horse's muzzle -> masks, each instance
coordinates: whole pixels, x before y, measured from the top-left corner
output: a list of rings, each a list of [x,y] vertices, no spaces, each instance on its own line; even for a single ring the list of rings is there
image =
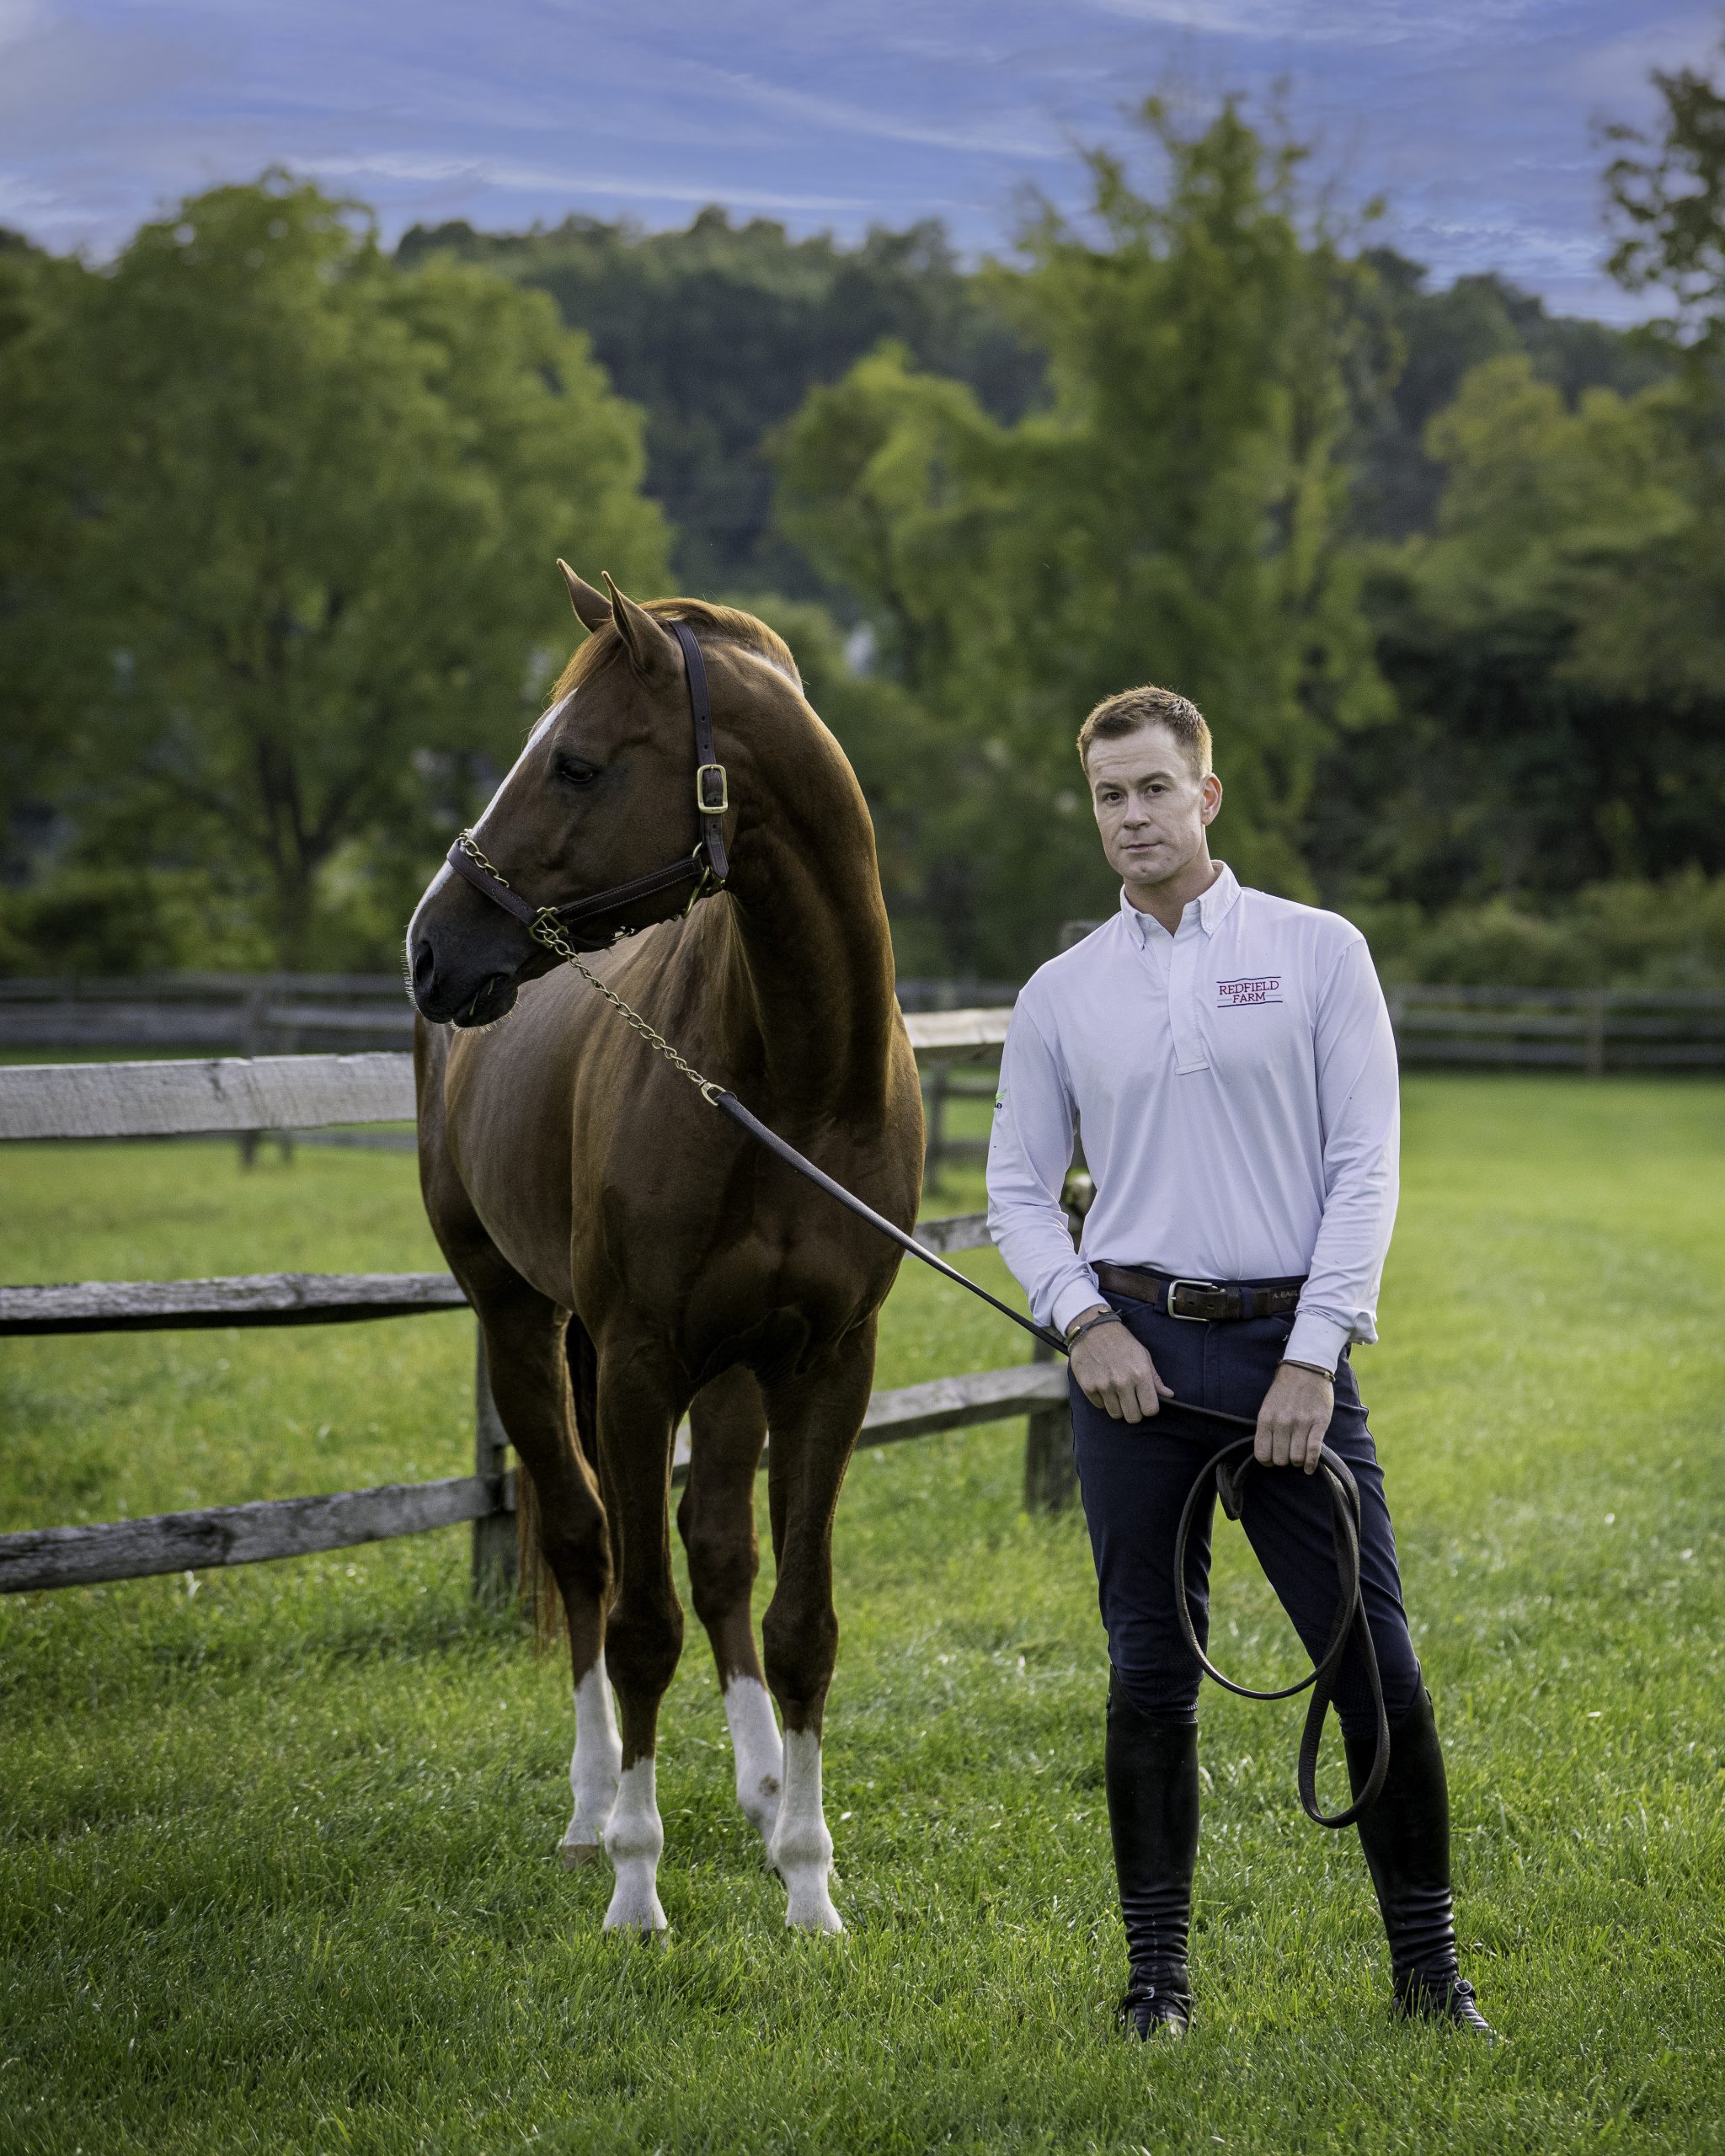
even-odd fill
[[[487,976],[466,1006],[452,1017],[457,1027],[467,1028],[486,1026],[505,1017],[515,1006],[519,989],[515,977],[500,974]]]
[[[514,973],[498,971],[483,976],[476,988],[468,989],[464,982],[440,974],[430,939],[416,939],[409,954],[412,999],[419,1013],[431,1023],[452,1023],[462,1027],[482,1027],[503,1017],[513,1007],[518,990]]]

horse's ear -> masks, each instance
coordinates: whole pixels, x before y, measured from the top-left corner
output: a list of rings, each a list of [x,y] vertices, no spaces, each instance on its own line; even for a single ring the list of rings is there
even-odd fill
[[[653,616],[620,590],[608,572],[603,572],[611,595],[611,617],[628,652],[633,670],[645,680],[679,675],[681,664],[680,648],[669,632]]]
[[[558,558],[557,564],[564,579],[574,611],[586,629],[595,632],[611,618],[611,608],[606,595],[587,583],[562,558]]]

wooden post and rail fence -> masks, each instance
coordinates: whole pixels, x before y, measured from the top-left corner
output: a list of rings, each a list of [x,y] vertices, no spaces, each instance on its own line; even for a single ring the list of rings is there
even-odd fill
[[[45,1050],[224,1053],[249,1058],[306,1051],[406,1049],[413,1017],[399,980],[390,975],[185,974],[122,979],[62,977],[0,979],[0,1054]],[[1585,1073],[1725,1071],[1725,994],[1707,990],[1571,990],[1456,986],[1391,984],[1386,994],[1404,1068],[1571,1070]],[[995,1091],[992,1074],[935,1057],[923,1061],[927,1124],[927,1189],[938,1193],[947,1168],[981,1161],[986,1118],[966,1104],[986,1102]],[[901,980],[900,1001],[914,1023],[978,1007],[1008,1009],[1015,992],[1009,984]],[[400,1130],[301,1128],[270,1134],[285,1151],[296,1142],[388,1149],[411,1147],[411,1134]],[[254,1155],[262,1132],[233,1129],[244,1158]],[[1097,925],[1075,921],[1061,931],[1064,947]]]
[[[409,1148],[414,1112],[406,998],[391,976],[184,975],[146,980],[0,980],[0,1049],[238,1047],[244,1054],[206,1060],[42,1065],[0,1068],[0,1139],[229,1136],[248,1157],[262,1136]],[[488,1595],[508,1591],[514,1566],[513,1480],[480,1353],[476,1378],[474,1473],[438,1481],[232,1506],[119,1523],[0,1534],[0,1592],[105,1581],[330,1550],[461,1522],[473,1522],[476,1587]],[[1387,995],[1403,1066],[1697,1073],[1725,1070],[1725,995],[1712,991],[1569,990],[1391,985]],[[0,1288],[0,1336],[363,1321],[467,1307],[452,1278],[436,1275],[268,1275],[227,1279]],[[1059,1509],[1073,1494],[1064,1371],[1045,1359],[1015,1369],[954,1376],[874,1396],[862,1434],[873,1445],[1022,1415],[1028,1417],[1024,1501],[1032,1509]],[[947,1164],[980,1160],[986,1146],[978,1130],[953,1132],[948,1111],[988,1097],[1009,1008],[959,1009],[939,983],[905,984],[908,1020],[929,1103],[928,1188],[937,1190]],[[943,1253],[986,1244],[981,1215],[923,1222],[918,1237]],[[302,1049],[339,1043],[371,1052],[262,1054],[264,1045]],[[687,1472],[685,1435],[674,1471]]]
[[[209,1568],[328,1550],[471,1522],[475,1593],[499,1599],[514,1591],[515,1554],[514,1479],[485,1371],[483,1342],[476,1356],[474,1472],[444,1480],[214,1508],[120,1522],[0,1534],[0,1592],[25,1591]],[[402,1123],[414,1117],[411,1058],[402,1052],[40,1065],[0,1069],[0,1139],[147,1139],[232,1133],[280,1133]],[[229,1278],[0,1287],[0,1337],[355,1322],[467,1308],[464,1295],[448,1273],[335,1275],[281,1273]],[[1020,1416],[1028,1417],[1024,1501],[1032,1509],[1060,1510],[1073,1491],[1065,1369],[1047,1358],[1019,1367],[955,1375],[874,1394],[859,1441],[873,1446]],[[919,1059],[936,1065],[997,1054],[1008,1013],[1001,1010],[926,1012],[907,1019]],[[923,1222],[917,1236],[942,1254],[982,1246],[989,1241],[981,1214]],[[673,1480],[687,1474],[687,1431],[679,1433]]]

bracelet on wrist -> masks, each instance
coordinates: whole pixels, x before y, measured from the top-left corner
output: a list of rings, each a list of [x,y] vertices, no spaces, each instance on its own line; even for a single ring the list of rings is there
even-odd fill
[[[1307,1371],[1322,1377],[1333,1386],[1334,1381],[1334,1372],[1322,1366],[1295,1358],[1284,1357],[1283,1360],[1284,1365]]]
[[[1103,1325],[1124,1323],[1124,1320],[1119,1313],[1110,1309],[1096,1314],[1078,1323],[1066,1336],[1068,1353],[1088,1332]]]

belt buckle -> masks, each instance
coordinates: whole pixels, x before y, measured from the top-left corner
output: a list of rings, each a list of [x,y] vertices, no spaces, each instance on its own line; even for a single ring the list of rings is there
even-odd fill
[[[1211,1319],[1193,1313],[1181,1312],[1175,1308],[1175,1297],[1182,1288],[1221,1295],[1225,1293],[1223,1283],[1188,1278],[1176,1278],[1168,1280],[1165,1292],[1164,1305],[1165,1314],[1181,1321],[1211,1323]]]

